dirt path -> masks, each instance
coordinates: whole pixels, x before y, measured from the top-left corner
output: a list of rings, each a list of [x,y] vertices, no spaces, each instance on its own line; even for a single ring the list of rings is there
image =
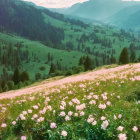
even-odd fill
[[[0,96],[0,100],[3,99],[8,98],[12,98],[26,94],[30,94],[36,92],[40,92],[44,90],[48,89],[55,86],[60,86],[66,83],[77,82],[77,81],[90,80],[95,80],[97,78],[102,78],[106,77],[111,78],[115,78],[113,77],[117,75],[115,74],[120,74],[128,72],[133,72],[135,70],[140,71],[140,63],[137,64],[132,65],[128,65],[120,66],[113,68],[107,69],[103,68],[99,70],[95,70],[90,72],[84,73],[77,75],[75,75],[68,77],[57,80],[50,81],[46,81],[42,82],[37,85],[32,85],[34,86],[23,88],[23,89],[8,91],[10,92],[1,93]]]

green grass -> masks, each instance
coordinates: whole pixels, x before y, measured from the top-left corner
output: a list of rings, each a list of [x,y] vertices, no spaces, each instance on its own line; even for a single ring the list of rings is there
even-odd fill
[[[114,140],[118,139],[119,134],[126,134],[127,139],[130,140],[134,139],[139,140],[140,138],[140,103],[137,101],[140,101],[140,82],[136,80],[132,81],[129,79],[140,75],[140,72],[133,70],[125,69],[121,71],[115,72],[116,78],[106,78],[110,75],[108,74],[95,80],[88,80],[80,82],[66,84],[61,87],[55,87],[48,89],[44,92],[38,93],[34,93],[30,95],[25,95],[11,99],[6,99],[0,100],[1,108],[0,116],[2,116],[0,120],[0,124],[5,123],[8,125],[4,128],[0,127],[0,138],[6,140],[10,140],[12,139],[17,140],[21,138],[21,136],[26,136],[28,140],[50,139],[51,140],[55,139],[56,140],[62,139],[71,140],[87,139],[104,140]],[[101,128],[104,120],[108,121],[108,125],[105,129]],[[66,116],[60,116],[60,114],[63,110],[67,116],[67,117],[71,119],[66,121]],[[20,118],[20,114],[23,114],[23,111],[26,111],[25,120],[22,120],[22,115]],[[50,126],[52,122],[56,123],[57,128],[52,128]],[[62,136],[61,132],[64,131],[63,130],[67,132],[67,136]],[[101,104],[105,105],[105,109],[100,109],[99,106]],[[135,132],[132,130],[135,125],[139,129]],[[41,117],[44,119],[41,123],[36,121]],[[122,132],[118,130],[119,125],[123,127]],[[75,109],[81,104],[81,110]],[[37,118],[32,119],[34,114],[38,115]],[[17,121],[15,125],[11,125],[13,121]],[[32,109],[36,105],[39,109]],[[28,113],[29,108],[33,113]],[[105,117],[105,119],[101,121],[101,117]],[[70,111],[74,114],[71,115],[67,114],[71,112]],[[2,111],[5,107],[7,111]],[[78,116],[75,116],[75,113],[78,113]],[[41,112],[44,108],[44,112],[45,113]],[[47,93],[51,93],[48,96]],[[93,101],[93,104],[90,102]]]

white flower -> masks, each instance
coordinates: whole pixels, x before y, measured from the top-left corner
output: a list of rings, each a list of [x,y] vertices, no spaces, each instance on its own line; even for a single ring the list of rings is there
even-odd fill
[[[71,102],[69,102],[69,105],[72,106],[74,104]]]
[[[97,121],[95,121],[91,124],[94,125],[98,124],[97,123]]]
[[[38,117],[37,113],[36,115],[35,113],[33,116],[34,119]]]
[[[120,118],[121,120],[122,116],[121,113],[120,115],[119,113],[118,118]]]
[[[118,127],[118,131],[122,131],[124,127],[120,126]]]
[[[13,121],[12,124],[15,125],[16,123],[16,121]]]
[[[25,120],[26,119],[23,114],[20,114],[20,116],[21,120]]]
[[[126,140],[127,139],[126,134],[121,134],[123,133],[119,134],[118,138],[120,139],[118,140]]]
[[[67,121],[71,120],[69,116],[67,115],[65,118],[66,122]]]
[[[80,116],[84,116],[85,113],[82,111],[81,113],[80,111]]]
[[[88,118],[87,122],[90,123],[92,123],[94,120],[94,118]]]
[[[5,123],[2,123],[1,127],[4,128],[7,126]]]
[[[120,99],[120,96],[117,96],[118,99]]]
[[[105,120],[107,118],[103,116],[102,115],[101,120]]]
[[[60,108],[62,110],[66,109],[65,108],[65,107],[61,105]]]
[[[106,104],[109,106],[111,105],[111,102],[109,101],[108,100]]]
[[[94,100],[92,100],[88,103],[91,104],[96,104],[96,101]]]
[[[58,116],[65,116],[66,115],[64,111],[60,112],[60,115]]]
[[[101,128],[105,130],[109,124],[107,120],[103,121],[103,122],[101,126]]]
[[[139,129],[137,128],[139,127],[135,126],[131,129],[135,132]]]
[[[27,111],[23,111],[23,115],[27,115]]]
[[[76,110],[79,111],[80,111],[86,108],[86,106],[84,102],[83,104],[79,105],[76,106]]]
[[[62,136],[66,137],[67,136],[67,132],[63,130],[61,133]]]
[[[53,128],[51,129],[56,128],[57,128],[56,123],[54,123],[54,122],[50,124],[50,128]]]
[[[77,117],[78,117],[78,113],[75,113],[74,116]]]
[[[21,136],[21,140],[26,140],[26,136]]]
[[[99,107],[101,109],[105,109],[106,107],[106,105],[104,104],[99,104],[98,108]]]
[[[73,112],[71,111],[69,111],[68,114],[70,116],[72,116]]]
[[[29,109],[28,112],[30,115],[32,112],[32,110]]]
[[[32,107],[35,109],[38,109],[38,106],[36,105]]]
[[[115,114],[114,116],[114,120],[118,119],[117,118]]]

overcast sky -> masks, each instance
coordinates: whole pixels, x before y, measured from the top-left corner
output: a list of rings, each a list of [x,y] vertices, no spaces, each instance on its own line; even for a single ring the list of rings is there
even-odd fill
[[[26,1],[34,2],[36,5],[45,7],[50,8],[56,8],[69,7],[73,5],[73,4],[80,3],[87,1],[89,0],[23,0]]]
[[[34,2],[36,5],[45,7],[50,8],[56,8],[69,7],[73,5],[73,4],[80,3],[87,1],[89,0],[23,0],[26,1]],[[140,0],[131,0],[134,1],[140,1]],[[132,1],[130,0],[123,0],[126,1]]]

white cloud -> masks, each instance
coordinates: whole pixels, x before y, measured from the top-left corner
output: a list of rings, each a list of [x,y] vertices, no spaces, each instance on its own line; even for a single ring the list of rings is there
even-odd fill
[[[87,1],[89,0],[25,0],[23,1],[27,1],[35,3],[36,5],[45,7],[50,8],[56,8],[69,7],[73,5],[73,4],[80,3]]]

